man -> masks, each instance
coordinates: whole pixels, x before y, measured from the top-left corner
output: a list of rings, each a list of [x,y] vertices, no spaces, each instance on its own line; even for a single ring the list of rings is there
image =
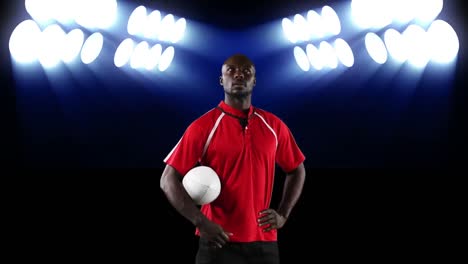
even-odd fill
[[[271,113],[252,106],[251,102],[252,90],[256,83],[254,64],[245,55],[237,54],[227,59],[222,66],[222,75],[219,82],[224,88],[225,98],[217,106],[191,123],[177,144],[164,160],[166,166],[160,181],[161,187],[172,206],[196,227],[196,235],[200,235],[196,263],[263,263],[268,264],[279,263],[279,252],[277,242],[277,229],[283,227],[301,194],[305,178],[305,171],[303,163],[305,157],[297,145],[288,127],[277,117]],[[199,209],[185,191],[181,182],[184,175],[197,164],[211,167],[219,175],[221,182],[221,192],[215,200]],[[284,185],[283,196],[277,209],[270,208],[270,204],[273,188],[276,163],[287,173]]]

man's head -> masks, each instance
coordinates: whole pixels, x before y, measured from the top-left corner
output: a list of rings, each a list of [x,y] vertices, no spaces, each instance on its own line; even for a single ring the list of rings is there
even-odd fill
[[[224,88],[225,93],[230,96],[239,98],[243,98],[251,95],[252,93],[253,87],[256,83],[255,73],[255,69],[254,65],[248,57],[242,54],[235,54],[227,59],[223,64],[222,69],[222,74],[220,78],[220,83]]]

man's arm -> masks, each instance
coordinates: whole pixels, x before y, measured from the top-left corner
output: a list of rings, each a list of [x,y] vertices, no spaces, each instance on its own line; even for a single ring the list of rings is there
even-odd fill
[[[296,204],[302,192],[303,186],[304,185],[306,172],[302,162],[296,169],[288,173],[287,173],[284,185],[282,198],[278,208],[278,210],[268,209],[261,211],[258,219],[260,227],[266,225],[263,231],[267,232],[273,229],[278,229],[284,226],[292,210]]]
[[[185,190],[182,184],[182,175],[175,170],[172,166],[166,165],[165,169],[160,180],[160,186],[170,203],[176,210],[193,224],[193,225],[198,226],[205,216],[201,212],[188,194]]]
[[[303,186],[304,185],[306,172],[302,162],[296,169],[286,175],[283,191],[283,196],[278,208],[278,214],[286,218],[288,218],[292,210],[296,204],[302,192]]]
[[[233,234],[223,231],[222,227],[206,218],[200,211],[199,209],[185,190],[181,181],[182,179],[182,175],[170,165],[167,164],[160,181],[160,186],[169,201],[174,208],[194,225],[199,228],[200,235],[204,237],[215,244],[216,246],[221,247],[229,240],[229,236]]]

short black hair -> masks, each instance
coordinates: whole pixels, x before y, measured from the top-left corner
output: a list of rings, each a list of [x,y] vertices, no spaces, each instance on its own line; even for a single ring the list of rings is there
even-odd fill
[[[238,54],[235,54],[226,59],[224,63],[222,64],[231,64],[232,61],[237,59],[242,61],[246,63],[244,64],[250,65],[255,68],[255,66],[253,62],[252,62],[250,58],[249,58],[245,55],[240,53],[236,53]]]

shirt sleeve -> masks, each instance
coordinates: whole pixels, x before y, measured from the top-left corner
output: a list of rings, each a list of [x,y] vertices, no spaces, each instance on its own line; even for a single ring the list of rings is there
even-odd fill
[[[195,166],[201,156],[203,151],[204,143],[203,137],[199,125],[192,123],[186,130],[183,135],[179,141],[168,155],[164,160],[166,164],[171,166],[177,170],[180,174],[184,176],[187,172]]]
[[[279,166],[286,172],[290,172],[297,168],[305,159],[304,155],[298,146],[296,142],[292,133],[285,123],[280,120],[278,135],[278,147],[276,155],[276,161]]]

